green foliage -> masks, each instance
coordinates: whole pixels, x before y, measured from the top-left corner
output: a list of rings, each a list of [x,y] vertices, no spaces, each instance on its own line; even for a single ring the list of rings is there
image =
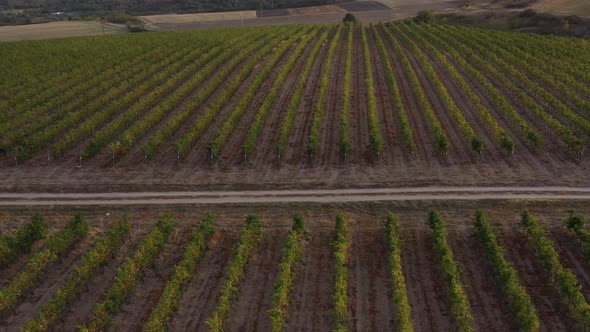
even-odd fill
[[[377,45],[385,71],[385,76],[390,88],[393,101],[393,105],[394,111],[397,116],[400,123],[402,140],[404,147],[411,152],[416,149],[416,145],[414,137],[407,113],[406,112],[403,104],[399,86],[395,76],[392,64],[382,39],[375,26],[372,23],[370,26],[377,44]]]
[[[335,270],[334,281],[334,292],[333,296],[334,306],[334,310],[336,325],[335,331],[347,331],[346,325],[349,318],[348,309],[348,272],[347,265],[349,258],[349,251],[350,247],[349,236],[349,230],[347,222],[343,213],[339,213],[336,218],[335,236],[332,245],[334,248]]]
[[[309,31],[313,27],[307,27],[292,35],[290,35],[287,41],[278,46],[271,57],[257,73],[251,82],[249,83],[248,88],[231,112],[217,130],[214,137],[209,144],[208,148],[212,159],[217,158],[242,117],[251,104],[252,101],[259,91],[262,84],[270,74],[275,66],[290,47],[293,40],[296,40]]]
[[[307,46],[321,30],[317,27],[310,31],[308,35],[301,36],[301,41],[298,43],[293,52],[289,57],[286,62],[281,68],[274,81],[263,102],[257,111],[256,116],[251,126],[243,146],[243,154],[245,159],[249,159],[254,151],[255,146],[264,126],[267,117],[275,100],[283,87],[281,83],[285,81],[288,75],[293,69],[295,64]]]
[[[110,22],[115,23],[124,24],[128,23],[135,24],[142,24],[143,22],[142,20],[133,16],[120,12],[116,13],[113,13],[104,17],[104,19]]]
[[[235,55],[236,47],[240,47],[238,43],[220,53],[221,48],[214,49],[190,64],[188,67],[183,70],[184,74],[176,77],[176,80],[169,80],[165,82],[169,89],[164,101],[150,109],[148,106],[148,112],[140,120],[136,122],[124,131],[119,141],[114,142],[116,147],[120,142],[121,149],[113,150],[110,152],[121,154],[126,154],[149,129],[158,124],[162,120],[164,116],[172,112],[178,107],[180,107],[183,101],[221,66]],[[182,85],[178,86],[179,82]]]
[[[476,234],[484,246],[487,256],[491,263],[494,269],[496,279],[510,307],[511,312],[514,313],[519,326],[522,331],[539,331],[539,320],[534,306],[525,288],[521,285],[517,272],[509,261],[507,261],[504,255],[504,248],[497,243],[496,236],[486,216],[482,211],[478,210],[475,215],[475,220]]]
[[[74,301],[78,298],[100,267],[107,263],[116,250],[121,246],[125,238],[129,235],[130,227],[127,218],[113,224],[106,234],[99,239],[91,250],[83,256],[81,265],[68,275],[65,285],[58,289],[50,300],[41,309],[40,316],[36,319],[29,319],[21,331],[46,331],[63,316]]]
[[[479,29],[473,29],[471,32],[474,37],[480,44],[488,46],[493,51],[507,61],[507,63],[537,79],[539,83],[532,86],[536,94],[542,98],[550,109],[554,109],[561,115],[569,119],[587,135],[590,135],[590,121],[575,112],[567,103],[573,104],[588,115],[590,114],[590,100],[581,96],[585,93],[590,93],[590,87],[581,83],[576,79],[564,73],[559,64],[556,66],[549,66],[545,69],[547,63],[546,56],[542,57],[543,61],[529,55],[525,52],[521,51],[512,44],[503,42],[503,38],[499,38],[496,36],[491,36]],[[562,95],[560,96],[550,92],[557,91]],[[578,89],[582,94],[578,94]]]
[[[254,30],[246,29],[242,38],[236,38],[229,29],[223,29],[214,33],[208,38],[197,43],[201,47],[189,49],[188,53],[184,50],[186,46],[180,47],[180,40],[177,39],[173,49],[180,49],[182,55],[179,60],[166,64],[164,69],[149,75],[147,80],[141,80],[139,85],[127,84],[125,88],[131,90],[110,104],[108,108],[96,113],[81,126],[86,129],[81,133],[76,134],[84,136],[96,129],[100,128],[83,148],[80,155],[85,159],[92,157],[110,143],[111,152],[115,154],[124,154],[143,136],[141,131],[151,127],[162,119],[165,112],[175,106],[178,101],[191,92],[190,88],[203,81],[204,72],[219,64],[224,59],[232,55],[230,51],[219,46],[219,41],[227,37],[234,50],[242,46],[247,46],[253,36],[266,34],[267,29]],[[118,134],[121,138],[115,142],[111,142]],[[107,120],[112,120],[107,125],[101,126]],[[206,53],[201,50],[208,49]],[[182,41],[186,45],[187,41]]]
[[[548,107],[555,109],[561,116],[574,120],[579,118],[545,90],[538,83],[533,81],[524,73],[520,70],[514,67],[510,62],[503,58],[504,53],[500,53],[488,42],[484,45],[479,45],[475,39],[465,36],[465,32],[462,33],[452,28],[444,26],[442,32],[447,34],[448,38],[454,37],[457,42],[462,40],[471,48],[470,53],[475,53],[474,50],[485,56],[487,62],[496,65],[491,73],[514,93],[526,107],[527,111],[531,112],[542,119],[559,137],[561,141],[573,152],[580,154],[584,151],[584,142],[573,132],[571,127],[563,124],[555,117],[550,114],[545,108]],[[525,85],[527,90],[531,89],[534,93],[533,96],[538,95],[545,101],[541,105],[533,98],[514,83],[515,81]],[[585,120],[580,122],[582,126],[586,127],[589,123]],[[513,76],[513,82],[509,77]],[[507,72],[510,76],[506,75]]]
[[[273,49],[284,37],[282,29],[278,29],[273,33],[269,34],[268,38],[263,39],[259,42],[253,44],[245,50],[244,56],[247,56],[247,61],[241,63],[241,69],[229,82],[219,94],[212,103],[208,104],[204,111],[190,128],[188,132],[175,142],[176,151],[179,158],[185,158],[199,138],[201,137],[215,119],[222,109],[232,98],[239,88],[248,77],[259,62],[267,56]],[[251,54],[253,50],[257,51]]]
[[[45,238],[48,231],[48,227],[44,221],[42,216],[38,215],[34,215],[30,222],[15,230],[15,232],[9,235],[0,236],[0,267],[5,267],[14,262],[19,255],[25,254],[29,253],[34,243],[37,241]]]
[[[329,33],[334,29],[330,25],[320,36],[306,60],[303,71],[298,80],[295,88],[284,116],[279,135],[277,147],[278,157],[281,158],[285,149],[294,124],[296,114],[302,102],[304,90],[305,90],[307,80],[310,75],[312,68],[323,45],[327,41]]]
[[[520,81],[525,82],[543,102],[547,109],[570,121],[571,125],[580,129],[586,136],[590,136],[590,121],[576,113],[566,104],[571,101],[584,103],[588,102],[583,100],[574,93],[572,87],[561,82],[558,75],[548,75],[546,71],[534,66],[501,47],[496,46],[496,39],[475,29],[472,35],[475,40],[502,59],[498,63]],[[583,143],[587,141],[587,139],[576,138],[581,142],[570,142],[572,150],[581,155],[584,149]],[[562,101],[551,92],[551,88],[559,92],[568,97]],[[534,80],[530,79],[529,76],[538,79]],[[590,108],[586,109],[590,112]],[[588,108],[590,105],[586,104]]]
[[[504,95],[484,74],[486,72],[499,73],[495,68],[486,61],[475,54],[463,44],[459,44],[454,40],[443,40],[442,38],[446,37],[439,29],[435,29],[431,26],[423,25],[413,25],[412,27],[422,36],[429,39],[452,56],[454,61],[465,71],[479,82],[490,96],[494,105],[506,115],[518,128],[525,139],[533,146],[540,146],[543,142],[540,135],[517,111]],[[502,141],[501,145],[508,149],[512,144]],[[510,86],[511,82],[507,81],[504,76],[496,75],[501,79]],[[474,65],[470,64],[467,60],[468,57]],[[479,69],[473,66],[477,65]]]
[[[129,66],[137,66],[151,58],[157,59],[162,50],[156,47],[142,55],[131,58],[131,55],[123,56],[119,59],[111,59],[113,68],[106,70],[100,68],[97,63],[90,62],[79,68],[71,70],[67,75],[58,75],[47,80],[51,85],[45,86],[45,82],[38,82],[46,89],[41,92],[32,87],[20,86],[22,90],[14,95],[7,95],[1,102],[6,102],[2,105],[3,111],[0,115],[0,129],[3,136],[16,141],[16,137],[21,137],[34,132],[36,128],[41,128],[66,113],[61,111],[72,111],[69,101],[74,101],[84,92],[95,94],[94,89],[104,87],[106,82],[100,83],[108,78],[115,78],[122,74],[126,77],[129,73],[124,70]],[[13,103],[10,108],[5,109],[9,101]],[[56,112],[48,112],[56,108],[61,108]],[[10,129],[19,129],[14,132],[6,132]],[[65,53],[70,49],[59,49]],[[52,58],[45,61],[57,61]],[[91,79],[86,75],[92,75]],[[52,53],[56,52],[47,50]],[[29,122],[34,119],[34,122]]]
[[[416,22],[425,23],[432,23],[434,20],[434,16],[432,12],[427,10],[421,10],[423,11],[419,11],[417,15],[414,19]]]
[[[152,55],[151,61],[144,60],[133,68],[139,69],[133,72],[133,77],[121,80],[119,85],[111,87],[109,91],[95,99],[95,101],[85,106],[84,110],[67,116],[62,122],[59,129],[67,132],[61,140],[51,146],[51,154],[55,159],[59,158],[70,148],[82,139],[86,138],[103,125],[114,117],[125,108],[131,107],[133,103],[157,85],[162,83],[166,78],[191,60],[194,53],[184,50],[171,53],[162,51]],[[77,127],[69,130],[65,129],[67,124],[71,125],[76,122],[80,123]]]
[[[579,232],[584,236],[582,236],[585,241],[590,239],[590,237],[586,237],[586,232],[583,228],[586,222],[586,218],[578,214],[573,210],[568,210],[569,215],[566,221],[566,225],[567,229],[577,234]]]
[[[478,112],[480,116],[487,124],[491,130],[499,145],[512,153],[515,147],[514,142],[507,132],[502,127],[489,109],[484,105],[479,97],[472,87],[447,58],[443,53],[415,32],[414,25],[409,26],[401,24],[402,30],[416,41],[433,56],[450,76],[462,91],[469,99],[471,103]],[[475,151],[481,151],[483,146],[481,140],[477,139],[472,139],[472,146]]]
[[[566,304],[571,315],[582,328],[586,329],[590,328],[590,306],[587,302],[582,292],[582,288],[576,276],[568,269],[562,266],[557,252],[552,241],[538,222],[529,212],[525,211],[522,214],[521,225],[527,233],[532,245],[540,258],[549,277],[555,287],[561,296],[563,303]]]
[[[416,58],[421,67],[425,72],[430,81],[435,87],[446,108],[450,113],[455,122],[455,124],[464,138],[474,151],[481,155],[483,148],[483,142],[477,135],[469,122],[465,117],[462,110],[458,106],[446,87],[435,70],[432,64],[414,41],[410,38],[396,25],[391,25],[396,34],[404,44],[405,46],[409,48]]]
[[[327,91],[329,84],[330,73],[334,64],[334,57],[336,48],[340,40],[340,38],[344,25],[340,24],[329,45],[328,52],[327,52],[325,65],[320,80],[320,86],[318,96],[313,108],[313,120],[310,134],[309,135],[307,143],[307,152],[310,158],[314,159],[318,148],[320,131],[323,115],[326,105]]]
[[[366,94],[368,110],[369,140],[369,144],[374,154],[378,156],[383,152],[384,144],[379,123],[380,123],[378,115],[376,99],[376,92],[373,78],[371,60],[371,54],[368,43],[365,28],[361,26],[361,32],[363,55],[365,71],[365,76]]]
[[[111,287],[96,306],[87,325],[80,330],[85,331],[97,331],[104,330],[112,324],[113,316],[118,312],[142,277],[146,269],[153,265],[158,255],[171,237],[175,229],[175,224],[169,214],[164,214],[152,229],[145,237],[139,245],[132,257],[127,257],[118,270]]]
[[[95,37],[2,44],[0,50],[0,154],[8,154],[18,162],[47,153],[48,159],[77,155],[84,159],[91,158],[109,147],[113,157],[141,151],[149,158],[154,157],[169,143],[174,143],[179,158],[185,158],[208,130],[217,131],[211,145],[212,156],[217,157],[237,129],[247,128],[248,133],[241,142],[245,158],[250,158],[281,93],[279,82],[293,77],[293,53],[310,55],[300,61],[304,69],[294,79],[294,88],[284,109],[277,110],[280,127],[277,151],[281,159],[314,67],[320,66],[319,87],[310,98],[314,103],[310,111],[311,129],[304,125],[307,154],[313,159],[317,153],[333,73],[337,47],[342,47],[345,79],[339,129],[341,155],[348,155],[351,149],[350,132],[351,69],[349,41],[342,34],[356,28],[346,22],[336,29],[304,26],[265,27],[151,34],[132,36]],[[590,63],[587,43],[572,39],[438,25],[417,24],[408,20],[384,31],[383,26],[371,27],[373,37],[361,28],[359,40],[363,54],[366,85],[370,149],[379,154],[384,148],[376,108],[373,70],[383,69],[391,105],[382,105],[395,113],[397,134],[405,149],[412,151],[416,149],[412,128],[422,124],[409,122],[424,118],[431,142],[444,154],[450,147],[447,131],[457,128],[471,149],[478,152],[485,148],[475,126],[483,123],[497,145],[508,152],[516,149],[513,134],[535,147],[543,144],[540,131],[547,131],[556,142],[578,156],[582,155],[590,137]],[[253,74],[290,43],[289,47],[264,79],[254,79]],[[411,94],[402,97],[397,77],[407,77]],[[463,100],[454,99],[449,84],[457,86],[469,109],[461,109]],[[417,119],[409,118],[404,109],[415,104],[421,113]],[[248,94],[243,98],[234,97],[251,77],[254,84],[244,88]],[[238,101],[227,119],[217,118],[234,101]],[[381,57],[382,68],[372,68],[374,56]],[[450,127],[442,127],[447,112],[451,117]],[[439,71],[450,77],[452,82],[442,82]],[[374,37],[375,51],[364,41]],[[400,75],[394,71],[393,61],[400,63]],[[443,105],[442,110],[434,109],[439,99]],[[251,104],[253,100],[262,101],[260,107]],[[274,82],[263,83],[276,74]],[[222,127],[208,129],[220,122]],[[434,96],[428,90],[434,86]]]
[[[449,304],[456,326],[459,331],[474,331],[473,321],[473,317],[471,313],[470,305],[460,280],[460,271],[457,263],[454,259],[452,251],[447,242],[446,226],[442,216],[438,211],[431,211],[428,217],[428,221],[433,233],[433,245],[435,253],[437,257],[440,272],[446,284]]]
[[[294,222],[293,223],[292,230],[302,233],[305,233],[304,217],[302,215],[298,214],[293,217]]]
[[[346,54],[344,78],[344,86],[342,106],[340,114],[340,153],[344,160],[351,152],[352,147],[349,124],[349,117],[351,100],[352,86],[352,54],[353,42],[354,24],[352,23],[347,24],[348,29],[346,47]]]
[[[215,233],[214,219],[213,215],[208,215],[199,225],[198,229],[193,232],[191,242],[187,245],[182,259],[175,267],[171,277],[166,284],[164,291],[160,298],[159,302],[151,312],[149,320],[143,328],[144,331],[148,331],[159,332],[168,330],[169,323],[177,309],[183,294],[188,284],[193,278],[196,271],[197,263],[201,260],[208,249],[208,243]]]
[[[355,16],[351,13],[346,13],[343,19],[343,23],[355,23],[357,21]]]
[[[258,245],[261,234],[261,223],[258,217],[254,215],[248,215],[246,218],[246,225],[241,233],[238,243],[234,249],[223,287],[220,292],[217,304],[211,316],[206,322],[211,331],[218,332],[224,331],[228,320],[229,313],[233,305],[233,302],[238,293],[245,269],[247,263],[249,258]]]
[[[230,46],[220,54],[215,54],[212,58],[205,57],[196,62],[196,66],[201,68],[170,94],[165,101],[157,106],[149,113],[125,132],[121,141],[125,152],[133,147],[146,131],[160,123],[165,116],[178,108],[182,108],[182,111],[176,112],[174,116],[165,123],[164,127],[151,137],[148,143],[144,148],[147,157],[153,157],[156,153],[159,145],[177,129],[191,113],[204,103],[224,81],[231,72],[253,49],[253,41],[262,38],[258,35],[228,42]],[[215,73],[217,78],[204,86],[200,86]],[[189,102],[184,102],[188,96],[192,97]],[[191,96],[197,90],[196,95]]]
[[[425,116],[437,149],[443,154],[447,152],[449,148],[449,140],[430,102],[429,102],[423,87],[420,82],[416,73],[400,43],[396,40],[389,30],[382,24],[380,24],[381,29],[385,35],[386,38],[393,47],[410,81],[411,86],[420,106],[422,107]]]
[[[576,239],[580,246],[587,260],[590,260],[590,232],[583,228],[586,222],[586,218],[578,214],[574,211],[570,209],[569,215],[566,221],[566,226]]]
[[[61,97],[42,104],[37,108],[31,109],[15,117],[13,121],[6,123],[15,130],[7,134],[9,139],[16,143],[17,158],[22,161],[28,159],[35,152],[44,147],[91,114],[95,113],[119,95],[119,89],[113,89],[113,84],[120,84],[120,86],[132,82],[140,82],[141,77],[134,77],[138,69],[148,61],[141,57],[126,64],[121,64],[105,71],[91,78],[68,90]]]
[[[284,327],[290,298],[289,299],[293,283],[297,274],[297,268],[303,254],[305,235],[304,221],[302,216],[296,215],[294,218],[293,226],[287,238],[287,240],[282,252],[281,262],[279,266],[279,271],[277,280],[275,281],[273,298],[272,299],[272,306],[269,312],[272,324],[271,331],[278,332],[284,331]]]
[[[98,131],[82,149],[81,156],[84,159],[89,159],[98,153],[118,134],[138,119],[144,113],[146,109],[150,109],[156,106],[157,102],[172,92],[178,83],[191,77],[203,62],[213,59],[222,49],[218,47],[210,50],[205,56],[201,56],[200,61],[188,62],[184,67],[182,62],[178,62],[173,64],[174,69],[166,70],[157,74],[159,77],[155,80],[160,83],[156,88],[143,95],[137,96],[132,105],[116,117],[116,121],[112,121]],[[122,141],[110,143],[111,152],[123,155],[126,151]],[[190,53],[189,58],[197,57],[201,53],[197,50]]]
[[[192,96],[190,100],[186,104],[182,106],[182,110],[166,121],[163,127],[150,137],[149,141],[143,148],[145,155],[149,158],[153,158],[157,153],[159,148],[169,137],[175,133],[182,124],[202,106],[227,79],[234,70],[255,50],[257,50],[268,42],[272,35],[271,33],[270,36],[266,35],[261,36],[255,35],[251,36],[245,41],[243,37],[238,47],[234,49],[235,53],[227,63],[217,70],[216,74],[209,84],[200,88],[196,94]]]
[[[389,258],[392,289],[393,289],[393,302],[396,308],[395,321],[396,331],[410,332],[414,331],[411,313],[411,307],[408,300],[407,289],[403,272],[403,266],[401,256],[400,226],[396,216],[392,213],[388,212],[386,223],[386,233],[388,238]]]
[[[0,290],[0,313],[6,313],[14,307],[22,297],[26,295],[26,292],[37,284],[50,264],[58,260],[60,256],[67,252],[70,249],[86,235],[89,227],[83,216],[78,214],[71,219],[62,230],[49,238],[44,249],[30,257],[24,269],[13,278],[7,286]]]

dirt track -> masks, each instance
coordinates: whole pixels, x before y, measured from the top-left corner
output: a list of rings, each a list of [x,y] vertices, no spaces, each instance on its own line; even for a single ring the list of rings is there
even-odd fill
[[[416,188],[383,188],[361,189],[297,190],[236,191],[155,192],[95,193],[0,193],[0,206],[22,206],[73,205],[77,206],[88,205],[146,205],[219,204],[286,203],[313,202],[320,203],[332,203],[378,201],[412,201],[435,200],[532,200],[543,199],[559,200],[576,199],[590,199],[590,188],[581,187],[418,187]]]

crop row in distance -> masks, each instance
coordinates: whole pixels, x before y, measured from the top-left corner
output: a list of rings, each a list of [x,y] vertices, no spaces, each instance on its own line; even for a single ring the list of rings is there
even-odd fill
[[[94,331],[116,326],[121,323],[115,318],[135,290],[142,285],[142,278],[170,243],[180,236],[180,228],[189,229],[190,239],[171,250],[182,252],[177,261],[169,262],[174,271],[162,282],[164,286],[158,293],[158,300],[144,308],[146,320],[142,324],[146,331],[168,330],[193,279],[206,268],[201,262],[225,231],[216,226],[215,216],[209,214],[201,221],[190,225],[176,223],[170,214],[163,214],[155,224],[130,247],[128,257],[113,267],[113,257],[123,249],[133,230],[127,216],[101,230],[80,259],[81,263],[60,277],[65,279],[59,288],[50,290],[38,312],[29,315],[21,328],[26,331],[43,331],[62,323],[74,303],[90,290],[87,285],[106,271],[100,268],[109,265],[117,271],[109,277],[106,290],[93,305],[93,310],[83,322],[82,330]],[[27,261],[0,290],[1,310],[3,317],[22,314],[19,306],[38,286],[54,264],[72,253],[89,234],[89,224],[82,215],[76,215],[61,229],[51,232],[41,216],[36,215],[27,223],[0,237],[5,270],[15,263],[5,257],[19,258]],[[537,331],[541,324],[531,289],[521,281],[523,270],[516,269],[504,246],[509,246],[483,211],[476,211],[467,232],[472,235],[492,275],[483,277],[492,279],[507,313],[511,312],[509,325],[528,331]],[[546,269],[543,276],[558,297],[555,301],[563,305],[563,311],[575,328],[586,329],[590,327],[589,305],[577,275],[565,266],[550,233],[529,212],[523,211],[519,225],[515,225],[533,253],[531,259]],[[472,331],[476,326],[473,310],[487,310],[470,306],[473,294],[466,291],[463,267],[455,257],[453,232],[449,232],[444,215],[432,210],[425,219],[431,234],[435,273],[446,296],[444,301],[450,312],[453,326],[462,331]],[[227,329],[247,275],[247,266],[256,255],[263,255],[260,244],[264,234],[264,221],[255,215],[248,215],[233,246],[220,280],[221,286],[216,292],[214,307],[204,322],[213,332]],[[280,261],[273,262],[272,270],[276,270],[272,297],[265,314],[273,331],[282,331],[289,323],[290,304],[295,285],[305,266],[314,263],[306,261],[305,251],[312,250],[309,239],[315,235],[309,226],[314,221],[295,215],[288,236],[281,243]],[[329,268],[332,274],[331,319],[334,330],[346,332],[352,325],[350,288],[351,258],[356,250],[355,233],[364,231],[350,225],[346,213],[338,213],[331,231],[333,240],[327,244],[332,252],[331,263],[321,268]],[[404,228],[392,212],[383,217],[385,252],[382,264],[387,266],[387,291],[395,329],[412,332],[416,318],[408,297],[409,287],[405,280],[411,278],[404,263]],[[585,218],[571,210],[562,227],[571,242],[578,247],[585,264],[589,264],[590,234],[585,225]]]
[[[507,158],[522,149],[538,152],[554,146],[573,157],[581,157],[590,138],[590,47],[581,40],[441,25],[421,25],[409,22],[373,25],[338,26],[302,25],[151,34],[144,35],[2,44],[0,50],[5,54],[0,61],[0,85],[3,95],[0,101],[0,152],[19,163],[39,155],[58,162],[65,159],[122,158],[127,155],[139,155],[146,158],[186,159],[197,152],[216,160],[226,151],[240,161],[269,156],[279,159],[293,148],[314,161],[336,148],[342,161],[356,155],[378,158],[386,151],[397,148],[409,154],[426,149],[443,155],[455,150],[475,154],[494,153]],[[367,122],[357,130],[348,123],[354,119]],[[31,53],[31,43],[40,49]]]

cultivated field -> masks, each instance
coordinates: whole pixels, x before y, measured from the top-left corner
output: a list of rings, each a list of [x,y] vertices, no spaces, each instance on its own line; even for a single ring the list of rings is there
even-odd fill
[[[170,25],[192,23],[196,23],[229,20],[239,20],[256,18],[256,11],[252,10],[250,11],[240,11],[230,12],[208,13],[186,14],[151,15],[149,16],[139,16],[138,18],[142,19],[146,23],[148,27],[156,27],[161,24]]]
[[[568,0],[542,0],[535,4],[532,8],[542,11],[566,15],[576,15],[586,17],[590,17],[590,3],[584,1]]]
[[[283,26],[268,28],[223,29],[185,33],[155,33],[45,42],[0,44],[4,56],[0,59],[0,151],[1,185],[13,191],[31,186],[46,190],[65,182],[87,192],[85,183],[104,186],[119,184],[140,187],[148,184],[161,185],[160,189],[187,186],[235,185],[342,186],[491,183],[577,185],[589,184],[586,149],[590,133],[589,42],[582,40],[482,30],[449,26],[400,23],[383,25]]]
[[[585,150],[590,141],[590,43],[586,40],[407,22],[380,24],[296,25],[183,32],[163,32],[0,44],[0,284],[0,330],[47,331],[225,331],[415,331],[590,331],[590,235],[584,217],[590,214],[590,161]]]
[[[103,27],[100,23],[93,21],[65,21],[61,22],[56,22],[14,26],[4,26],[0,27],[0,42],[4,42],[24,40],[31,40],[52,39],[72,37],[89,36],[103,35]],[[104,34],[110,35],[128,32],[124,26],[117,26],[109,24],[104,24]]]
[[[583,330],[589,327],[587,298],[590,294],[587,230],[570,217],[570,229],[566,228],[567,209],[574,208],[583,215],[590,212],[585,202],[509,202],[480,202],[356,203],[341,205],[227,206],[206,209],[172,208],[168,217],[156,208],[102,209],[82,209],[83,218],[72,218],[75,212],[65,209],[4,209],[0,215],[3,236],[0,257],[3,267],[0,273],[0,324],[6,330],[71,330],[84,326],[89,329],[122,331],[205,330],[223,327],[228,330],[255,331],[280,330],[281,326],[289,331],[345,329],[353,331],[388,330],[412,327],[417,331],[448,330],[523,330],[532,331]],[[36,235],[14,252],[9,238],[18,228],[21,239],[27,234]],[[485,206],[486,212],[475,225],[475,209]],[[302,212],[301,218],[295,223],[291,216]],[[30,215],[35,213],[45,216],[31,221]],[[525,208],[531,212],[526,217],[519,215]],[[441,214],[427,214],[430,209],[440,210]],[[212,212],[217,216],[207,219],[207,212]],[[386,214],[393,210],[397,219]],[[257,215],[245,218],[246,213]]]

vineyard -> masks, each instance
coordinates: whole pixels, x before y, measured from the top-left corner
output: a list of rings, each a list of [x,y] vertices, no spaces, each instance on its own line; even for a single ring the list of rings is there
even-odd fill
[[[479,164],[516,169],[525,165],[539,168],[546,164],[582,163],[590,135],[590,44],[583,40],[407,22],[371,25],[303,25],[118,36],[0,44],[0,164],[1,168],[87,165],[99,168],[124,165],[169,168],[243,167],[288,166],[332,166],[374,164],[389,166],[422,162],[427,166]]]
[[[158,32],[44,41],[0,43],[0,317],[0,330],[17,331],[517,331],[590,331],[590,214],[590,161],[585,150],[590,140],[590,44],[587,40],[498,31],[439,24],[421,24],[408,20],[385,24],[290,25],[177,32]]]
[[[510,203],[478,210],[479,202],[430,205],[426,202],[419,205],[357,204],[353,210],[330,206],[296,209],[277,206],[266,208],[221,207],[213,213],[179,208],[167,212],[151,209],[130,209],[109,215],[90,209],[74,215],[69,211],[38,211],[30,218],[17,209],[4,211],[0,217],[4,223],[0,240],[2,267],[0,271],[0,325],[7,330],[35,331],[60,330],[177,331],[181,330],[216,331],[233,330],[254,331],[313,330],[356,331],[379,330],[458,330],[463,331],[486,330],[585,330],[590,327],[589,310],[590,286],[588,249],[590,245],[585,215],[590,211],[582,202],[572,203],[577,212],[560,203]],[[255,209],[257,214],[244,214]]]

